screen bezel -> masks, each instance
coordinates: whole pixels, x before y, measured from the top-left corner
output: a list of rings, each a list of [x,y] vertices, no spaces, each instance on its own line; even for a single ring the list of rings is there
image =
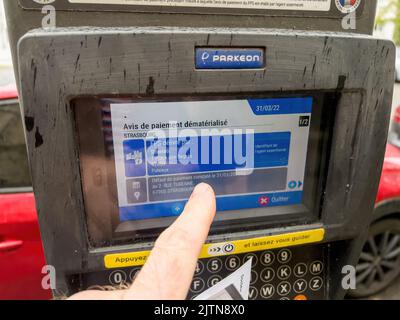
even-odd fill
[[[312,119],[310,129],[303,192],[303,204],[266,208],[260,208],[218,212],[211,230],[211,235],[223,233],[264,228],[268,226],[284,226],[302,223],[314,223],[320,218],[320,210],[327,167],[328,153],[331,136],[332,122],[334,118],[336,103],[329,105],[335,95],[328,92],[316,92],[289,93],[228,94],[220,95],[213,94],[188,96],[168,95],[147,97],[137,96],[116,96],[76,97],[70,101],[74,111],[80,170],[87,228],[90,244],[95,247],[152,240],[156,238],[164,228],[168,227],[177,217],[168,217],[120,222],[119,217],[114,159],[108,159],[106,173],[101,179],[107,181],[106,188],[114,191],[115,202],[106,197],[106,191],[101,198],[95,194],[88,198],[88,193],[93,192],[93,185],[87,183],[87,171],[94,171],[85,155],[85,149],[89,145],[93,148],[93,136],[101,136],[101,130],[91,123],[93,118],[88,109],[102,108],[101,101],[109,103],[118,103],[182,101],[229,100],[256,98],[313,97]],[[103,210],[103,214],[95,213],[87,206],[91,202],[95,202],[98,209]],[[105,151],[100,148],[96,151],[99,156]],[[101,141],[96,142],[101,145]]]

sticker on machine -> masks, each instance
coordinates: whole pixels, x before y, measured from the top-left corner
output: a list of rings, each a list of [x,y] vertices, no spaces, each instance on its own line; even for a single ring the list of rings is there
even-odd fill
[[[153,6],[184,7],[200,7],[238,9],[290,10],[311,11],[330,11],[331,0],[260,0],[256,1],[238,0],[232,0],[228,1],[224,0],[69,0],[70,3],[83,4],[101,4],[120,5]]]
[[[361,0],[335,0],[336,7],[337,7],[339,11],[345,14],[348,14],[353,12],[357,10],[361,3]]]
[[[274,235],[256,238],[241,239],[228,242],[208,244],[203,245],[199,258],[202,259],[212,258],[216,256],[221,256],[234,255],[280,248],[296,246],[320,242],[324,240],[325,231],[322,227],[317,229],[313,229],[294,232]],[[109,254],[104,256],[104,262],[105,268],[110,269],[142,266],[146,263],[151,251],[147,250],[148,251],[119,253]],[[224,249],[218,250],[218,248],[226,248]]]

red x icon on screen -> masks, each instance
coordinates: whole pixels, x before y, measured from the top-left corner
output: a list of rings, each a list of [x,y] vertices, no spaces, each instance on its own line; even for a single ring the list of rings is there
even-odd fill
[[[267,196],[261,196],[258,201],[261,206],[268,206],[270,202],[270,198]]]

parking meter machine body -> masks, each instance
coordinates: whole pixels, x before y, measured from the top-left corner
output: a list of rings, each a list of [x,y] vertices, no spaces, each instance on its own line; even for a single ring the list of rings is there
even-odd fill
[[[214,188],[217,198],[217,215],[200,256],[188,298],[194,298],[240,268],[251,257],[251,277],[247,292],[225,289],[230,298],[269,299],[338,299],[344,296],[347,281],[341,281],[354,270],[371,218],[385,147],[392,95],[395,48],[391,42],[368,37],[371,23],[363,23],[374,11],[373,1],[361,1],[359,29],[352,33],[339,32],[342,14],[332,1],[328,11],[289,10],[285,19],[282,10],[245,9],[234,26],[231,21],[237,9],[200,8],[198,14],[193,14],[193,7],[135,6],[109,1],[100,9],[86,1],[55,1],[61,25],[50,29],[33,29],[33,21],[41,15],[32,1],[20,1],[18,8],[13,1],[6,1],[10,25],[14,18],[26,15],[27,25],[10,27],[12,42],[18,45],[14,58],[18,63],[21,97],[32,176],[47,263],[56,269],[55,295],[70,294],[97,285],[118,285],[131,282],[146,260],[157,236],[180,215],[196,183],[207,182]],[[329,32],[315,25],[316,17],[338,27]],[[268,15],[274,15],[275,26],[287,29],[269,29],[262,25]],[[145,25],[145,16],[160,21],[167,22],[161,26]],[[299,31],[294,29],[308,24],[315,30]],[[254,15],[255,23],[242,24]]]

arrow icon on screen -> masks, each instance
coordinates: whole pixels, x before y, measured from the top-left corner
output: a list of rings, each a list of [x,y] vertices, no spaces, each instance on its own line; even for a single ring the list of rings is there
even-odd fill
[[[299,188],[303,185],[302,181],[299,181],[298,184],[298,188]]]

